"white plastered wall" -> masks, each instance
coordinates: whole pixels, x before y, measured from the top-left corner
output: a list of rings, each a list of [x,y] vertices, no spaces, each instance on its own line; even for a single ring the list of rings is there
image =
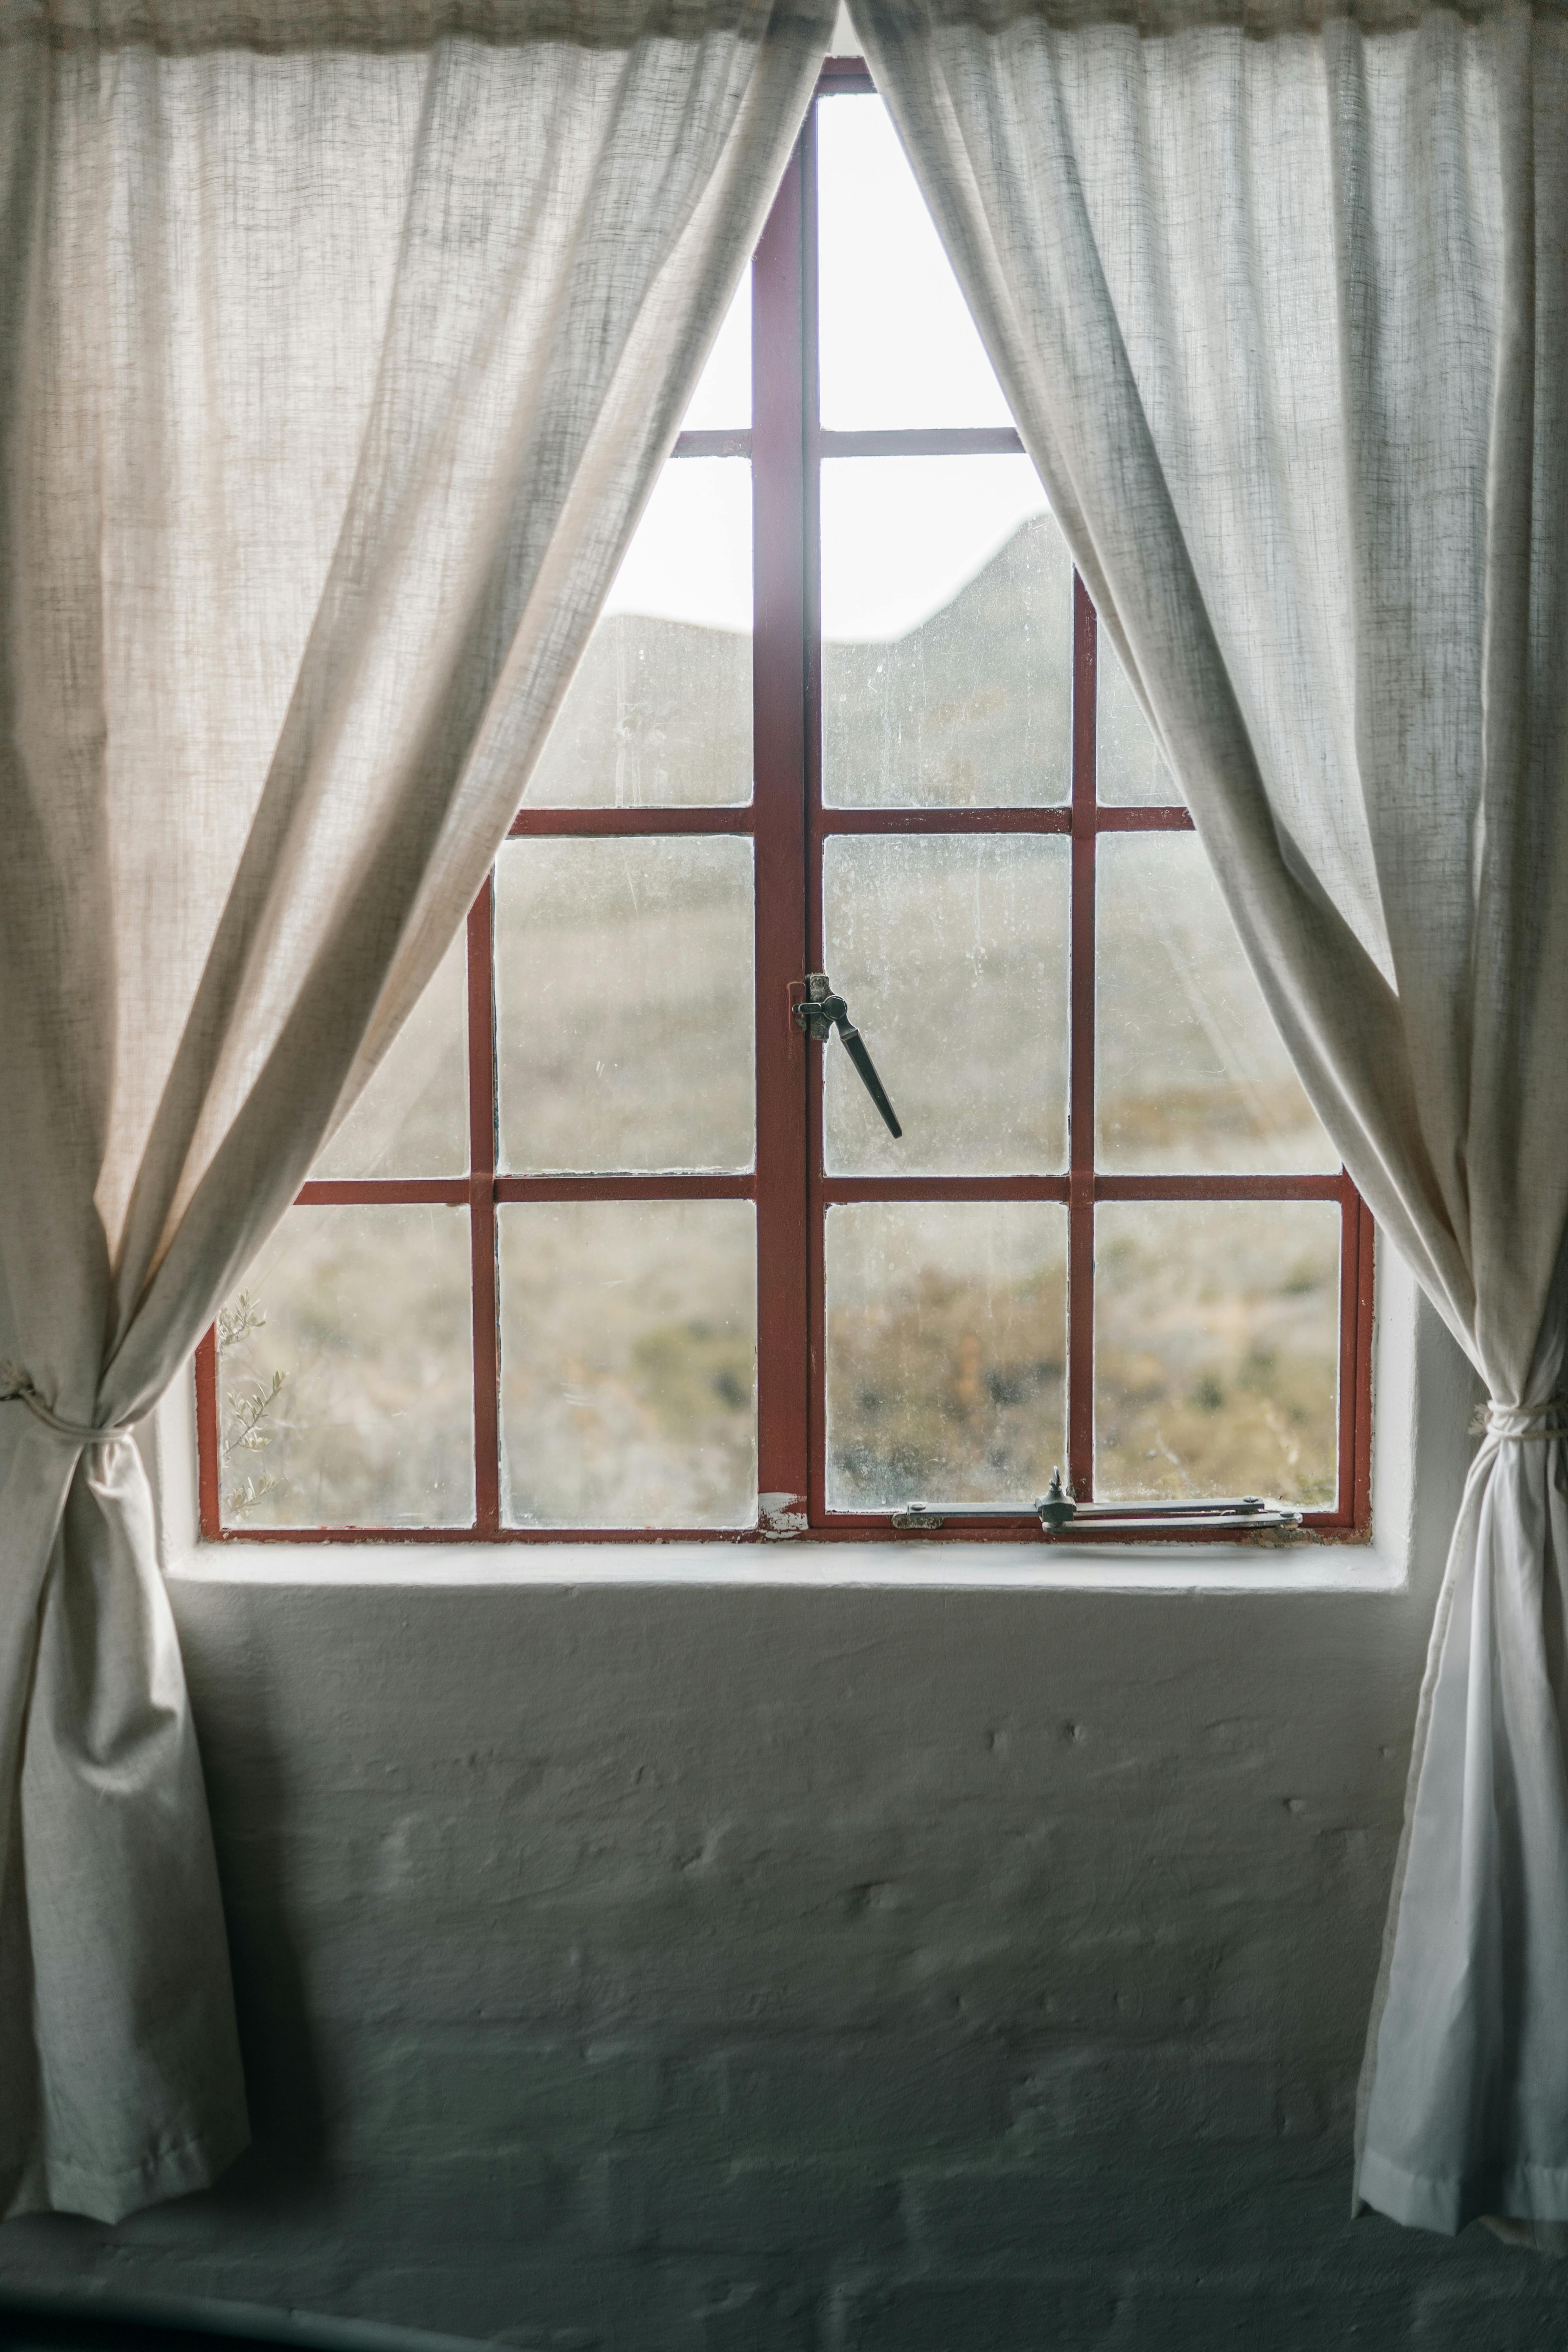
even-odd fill
[[[1142,1564],[932,1549],[832,1556],[795,1548],[503,1554],[195,1547],[184,1398],[149,1433],[220,1846],[258,2129],[256,2147],[216,2190],[121,2225],[35,2220],[0,2232],[0,2284],[167,2306],[305,2312],[564,2352],[1036,2352],[1036,2347],[1520,2347],[1555,2341],[1556,2273],[1474,2231],[1454,2245],[1349,2216],[1349,2125],[1427,1627],[1468,1448],[1470,1374],[1394,1266],[1380,1269],[1376,1546]]]

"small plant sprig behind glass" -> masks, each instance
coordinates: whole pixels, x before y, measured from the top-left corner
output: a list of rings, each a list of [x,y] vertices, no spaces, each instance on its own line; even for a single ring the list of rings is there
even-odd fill
[[[220,1444],[220,1462],[226,1465],[236,1453],[259,1454],[270,1444],[277,1431],[267,1421],[289,1377],[281,1369],[274,1369],[268,1381],[224,1393],[229,1417]],[[265,1308],[243,1289],[231,1305],[221,1308],[216,1320],[220,1356],[266,1326]],[[229,1489],[223,1499],[229,1518],[238,1520],[280,1483],[275,1476],[264,1471],[258,1475],[247,1475]]]

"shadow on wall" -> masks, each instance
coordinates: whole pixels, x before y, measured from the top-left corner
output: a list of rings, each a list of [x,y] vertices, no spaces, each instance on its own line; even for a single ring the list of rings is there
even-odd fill
[[[242,1662],[227,1661],[226,1690],[249,1716],[234,1745],[204,1759],[230,1946],[253,2143],[204,2202],[231,2195],[252,2210],[262,2200],[283,2220],[318,2206],[328,2185],[330,2148],[320,2057],[310,2021],[303,1953],[305,1938],[293,1921],[288,1862],[295,1833],[289,1736],[280,1724],[281,1696],[271,1684],[264,1645],[247,1639]],[[190,1661],[195,1680],[200,1662]]]
[[[76,2215],[34,2215],[8,2225],[5,2239],[25,2256],[26,2241],[50,2264],[94,2280],[89,2301],[115,2303],[111,2284],[133,2298],[104,2326],[134,2331],[111,2335],[115,2345],[139,2343],[138,2325],[188,2329],[199,2322],[155,2294],[144,2311],[135,2293],[143,2277],[166,2276],[171,2254],[180,2263],[182,2289],[224,2297],[223,2333],[231,2334],[236,2265],[221,2258],[227,2220],[239,2213],[297,2231],[310,2215],[321,2231],[331,2208],[329,2139],[317,2040],[310,2021],[300,1935],[294,1923],[286,1858],[297,1835],[288,1742],[263,1647],[247,1638],[242,1657],[227,1657],[224,1683],[233,1741],[216,1757],[209,1738],[203,1758],[226,1920],[253,2142],[211,2189],[136,2212],[112,2227]],[[78,2339],[18,2333],[5,2305],[21,2290],[0,2284],[0,2347]],[[193,1682],[201,1678],[188,1635],[183,1644]]]
[[[315,2352],[470,2352],[474,2340],[226,2305],[210,2306],[139,2300],[123,2304],[111,2294],[49,2298],[0,2289],[0,2346],[4,2352],[232,2352],[236,2343],[315,2347]]]

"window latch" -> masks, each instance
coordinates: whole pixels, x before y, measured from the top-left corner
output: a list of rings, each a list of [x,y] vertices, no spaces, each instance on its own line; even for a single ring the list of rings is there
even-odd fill
[[[846,999],[833,992],[828,975],[819,972],[806,975],[807,999],[794,1007],[795,1024],[817,1044],[826,1045],[835,1025],[851,1061],[891,1135],[900,1139],[902,1129],[860,1034],[850,1022]]]

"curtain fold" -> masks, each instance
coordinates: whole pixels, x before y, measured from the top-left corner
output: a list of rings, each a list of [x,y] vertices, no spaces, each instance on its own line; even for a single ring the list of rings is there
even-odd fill
[[[209,2181],[246,2142],[246,2113],[214,1856],[176,1641],[155,1563],[150,1496],[131,1430],[174,1376],[416,1003],[489,867],[756,234],[806,104],[833,13],[811,0],[454,0],[452,4],[18,0],[0,8],[0,2208],[119,2215]]]
[[[1447,1562],[1417,1728],[1407,1814],[1363,2079],[1357,2195],[1399,2220],[1451,2231],[1480,2213],[1541,2227],[1568,2220],[1568,1793],[1563,1744],[1568,1507],[1562,1251],[1568,1202],[1568,818],[1563,598],[1568,562],[1568,19],[1558,5],[1194,0],[851,0],[857,26],[1075,557],[1184,789],[1254,969],[1310,1097],[1362,1192],[1486,1381],[1493,1403]]]

